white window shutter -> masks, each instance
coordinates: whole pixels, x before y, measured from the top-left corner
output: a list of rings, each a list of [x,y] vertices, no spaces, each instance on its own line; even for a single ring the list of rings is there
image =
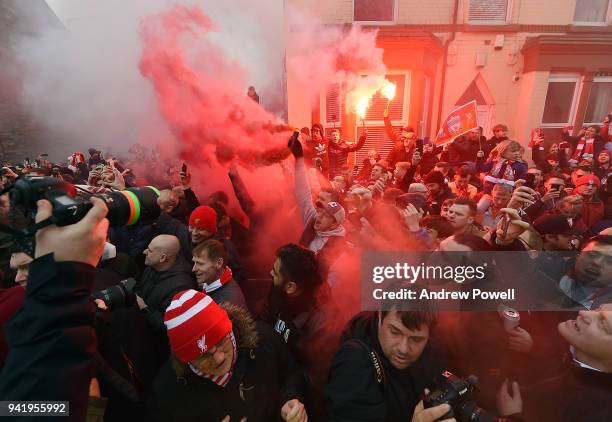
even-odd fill
[[[342,106],[340,84],[333,84],[328,87],[326,95],[326,102],[325,100],[326,109],[325,122],[329,124],[341,122],[341,116]]]
[[[508,9],[508,0],[470,0],[469,16],[468,21],[486,21],[505,22],[507,18]]]

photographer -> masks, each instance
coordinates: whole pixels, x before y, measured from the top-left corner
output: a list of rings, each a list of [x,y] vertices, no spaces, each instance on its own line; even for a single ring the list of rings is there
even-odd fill
[[[89,387],[94,371],[93,357],[96,343],[93,327],[94,305],[90,297],[95,268],[102,254],[109,224],[105,217],[108,211],[104,202],[97,198],[91,198],[93,206],[80,222],[62,227],[51,225],[38,231],[36,237],[35,259],[31,265],[24,307],[6,326],[6,335],[10,348],[4,369],[0,376],[0,396],[5,400],[54,400],[70,402],[70,416],[65,420],[80,421],[85,419]],[[52,204],[44,199],[37,203],[36,223],[52,216]]]

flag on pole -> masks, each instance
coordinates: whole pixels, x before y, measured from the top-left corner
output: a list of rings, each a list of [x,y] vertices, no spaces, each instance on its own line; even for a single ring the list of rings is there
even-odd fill
[[[477,104],[475,100],[472,101],[453,110],[444,121],[436,137],[436,146],[441,146],[453,141],[457,137],[466,133],[478,127],[477,116]]]

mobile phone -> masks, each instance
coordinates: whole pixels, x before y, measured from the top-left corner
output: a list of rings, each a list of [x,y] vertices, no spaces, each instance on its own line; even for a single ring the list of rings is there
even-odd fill
[[[502,218],[502,230],[503,236],[502,234],[503,239],[505,239],[507,235],[508,230],[510,223],[510,218],[509,214],[505,213],[504,214]]]
[[[181,173],[185,175],[187,174],[187,166],[185,162],[183,162],[181,169]]]
[[[535,189],[535,174],[531,173],[528,173],[525,178],[525,186],[526,186],[532,189]]]
[[[423,139],[417,139],[416,144],[416,148],[422,155],[423,153]]]
[[[570,147],[570,144],[567,142],[561,142],[559,146],[561,150],[562,149],[565,149]]]

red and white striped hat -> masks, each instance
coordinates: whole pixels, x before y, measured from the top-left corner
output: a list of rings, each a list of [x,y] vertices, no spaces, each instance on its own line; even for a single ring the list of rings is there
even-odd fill
[[[189,362],[199,357],[222,340],[232,329],[232,324],[226,312],[213,301],[211,297],[202,292],[191,289],[182,292],[175,295],[165,314],[164,319],[172,351],[181,362]]]

